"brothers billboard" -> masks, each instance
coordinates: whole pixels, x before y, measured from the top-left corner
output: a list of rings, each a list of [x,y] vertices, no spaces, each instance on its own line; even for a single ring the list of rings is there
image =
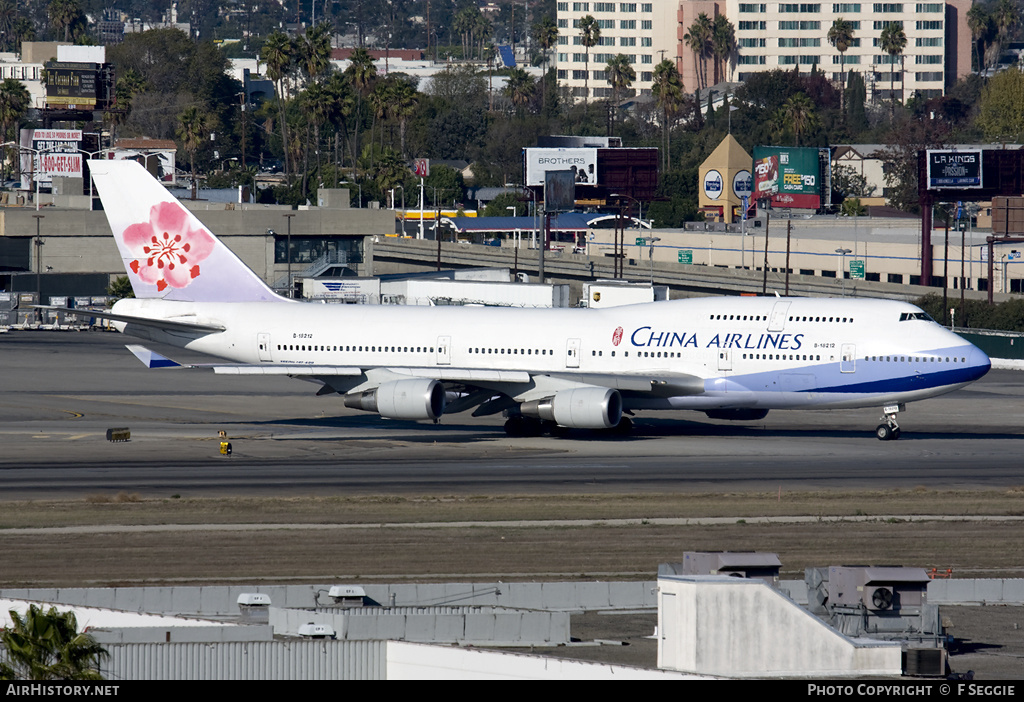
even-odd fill
[[[819,149],[802,147],[778,147],[758,146],[754,148],[753,159],[754,178],[753,191],[753,199],[768,198],[772,206],[782,208],[821,209],[821,169],[819,157]]]
[[[525,153],[527,186],[543,186],[545,182],[545,172],[550,171],[572,170],[574,176],[574,180],[577,185],[598,185],[596,165],[597,166],[598,148],[526,148]]]

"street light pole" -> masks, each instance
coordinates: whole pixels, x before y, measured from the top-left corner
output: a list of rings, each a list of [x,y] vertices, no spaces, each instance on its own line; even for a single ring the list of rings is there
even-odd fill
[[[46,216],[37,214],[32,216],[36,221],[37,234],[34,242],[36,254],[36,295],[37,305],[42,305],[41,290],[41,249],[44,244],[40,235],[40,220]],[[42,313],[41,309],[37,308],[36,313],[37,318],[40,322]]]
[[[288,298],[294,298],[294,287],[292,277],[292,258],[291,235],[291,221],[295,214],[284,214],[283,216],[287,221],[287,238],[286,243],[287,249],[286,258],[287,264]]]
[[[842,294],[845,298],[845,281],[846,277],[845,262],[845,256],[851,252],[851,249],[842,248],[838,248],[834,251],[841,255],[841,266],[840,273],[842,284]]]

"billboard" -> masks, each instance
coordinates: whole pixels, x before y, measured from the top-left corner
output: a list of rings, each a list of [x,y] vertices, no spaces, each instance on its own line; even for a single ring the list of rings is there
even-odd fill
[[[818,148],[793,147],[758,146],[754,148],[753,161],[754,172],[753,197],[758,199],[769,198],[772,207],[809,209],[818,210],[821,206],[821,167]]]
[[[21,189],[30,189],[34,187],[33,183],[50,184],[53,176],[83,178],[82,157],[80,151],[83,135],[82,130],[64,129],[22,129],[20,133],[22,182]]]
[[[575,210],[575,173],[571,170],[551,170],[546,172],[546,176],[544,188],[544,207],[546,212],[567,212]]]
[[[979,189],[983,187],[982,151],[979,149],[967,151],[939,150],[927,150],[927,189]]]
[[[100,83],[99,76],[101,65],[92,63],[48,62],[45,66],[46,103],[48,107],[95,108],[97,104],[97,97]]]
[[[526,186],[544,186],[546,171],[571,170],[574,175],[574,182],[578,185],[598,185],[597,166],[597,148],[526,148],[525,153]]]

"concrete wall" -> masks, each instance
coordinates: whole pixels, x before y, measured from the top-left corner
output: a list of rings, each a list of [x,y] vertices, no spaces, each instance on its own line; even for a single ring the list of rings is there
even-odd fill
[[[984,605],[988,604],[1011,605],[1024,605],[1024,579],[935,579],[928,584],[927,597],[929,603],[934,604],[965,605]]]
[[[383,605],[389,605],[394,596],[394,606],[483,606],[560,611],[616,609],[653,609],[657,604],[654,581],[635,582],[598,582],[370,584],[362,585],[369,599]],[[186,613],[207,616],[230,616],[239,614],[237,600],[240,593],[268,593],[275,608],[308,608],[318,606],[315,593],[327,591],[332,584],[281,586],[134,587],[120,588],[13,588],[0,591],[2,597],[157,613]],[[319,605],[329,604],[328,598],[322,594]]]
[[[668,576],[659,579],[658,667],[699,674],[738,677],[828,676],[835,677],[901,675],[901,650],[899,644],[851,639],[837,632],[762,581],[716,576]]]

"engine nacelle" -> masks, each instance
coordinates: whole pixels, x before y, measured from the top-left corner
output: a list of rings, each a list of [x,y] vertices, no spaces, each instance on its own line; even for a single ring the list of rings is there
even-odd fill
[[[420,378],[385,382],[372,390],[346,395],[343,401],[346,407],[377,413],[385,418],[415,420],[436,419],[443,414],[446,402],[446,394],[443,384],[435,379]]]
[[[709,418],[736,421],[745,421],[760,420],[767,416],[769,410],[758,408],[735,408],[731,409],[706,410],[705,413]]]
[[[561,390],[551,397],[523,403],[520,408],[521,414],[555,422],[562,427],[599,429],[616,427],[621,420],[623,407],[621,396],[618,391],[610,388],[592,387]]]

